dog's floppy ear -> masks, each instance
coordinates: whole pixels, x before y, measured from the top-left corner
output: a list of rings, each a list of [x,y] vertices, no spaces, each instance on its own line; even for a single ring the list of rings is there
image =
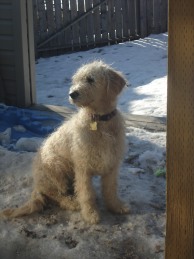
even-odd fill
[[[111,84],[110,86],[113,91],[118,95],[122,90],[125,85],[127,85],[127,81],[126,80],[122,74],[122,73],[111,69],[109,75],[110,84]]]

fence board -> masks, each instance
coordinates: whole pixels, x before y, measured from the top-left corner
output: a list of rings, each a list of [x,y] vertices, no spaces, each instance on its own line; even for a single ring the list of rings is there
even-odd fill
[[[86,17],[87,29],[87,37],[88,45],[94,45],[94,31],[93,26],[94,28],[92,13],[91,13]],[[87,11],[92,8],[92,1],[90,0],[85,0],[86,10]]]
[[[128,1],[122,0],[121,0],[122,6],[122,17],[123,23],[122,21],[123,25],[122,23],[123,29],[123,39],[125,39],[129,38],[129,29],[128,27],[129,23],[128,8]]]
[[[111,41],[115,41],[115,18],[114,5],[114,1],[108,1],[108,23],[107,25],[109,33],[109,40]]]
[[[69,2],[66,0],[62,0],[63,10],[63,26],[64,26],[70,23],[71,19],[71,14],[69,8]],[[72,48],[72,29],[70,28],[69,27],[66,31],[62,32],[62,34],[64,37],[64,47],[65,45],[67,49]]]
[[[60,29],[62,25],[62,15],[61,4],[61,0],[54,0],[54,12],[55,10],[54,14],[56,26],[56,31]],[[57,36],[56,39],[56,46],[61,46],[63,43],[63,35],[61,34]]]
[[[122,11],[121,0],[115,0],[115,21],[116,37],[118,39],[122,39]]]
[[[101,42],[101,32],[100,17],[100,7],[99,7],[95,9],[93,14],[94,26],[95,40],[95,44]],[[100,0],[93,0],[93,2],[94,6],[99,3],[100,3]]]
[[[61,28],[62,24],[62,17],[61,4],[61,0],[54,0],[55,16],[56,28],[57,30]]]
[[[139,9],[140,11],[140,5],[139,0],[135,0],[135,15],[136,29],[136,33],[135,38],[137,38],[140,34],[140,14]]]
[[[160,31],[160,1],[162,0],[154,0],[153,3],[153,33],[159,33]]]
[[[86,19],[82,19],[84,20],[79,21],[80,39],[80,47],[83,47],[87,45],[86,36],[87,32],[86,31]],[[78,2],[78,6],[79,16],[83,15],[85,12],[85,5],[84,0],[79,0]]]
[[[54,34],[54,33],[56,30],[56,26],[55,22],[54,11],[53,0],[47,0],[46,3],[46,12],[47,24],[47,28],[48,36]],[[47,43],[47,47],[48,46],[51,48],[58,45],[57,42],[57,38],[56,38],[51,41]]]
[[[54,33],[55,31],[55,26],[54,15],[53,4],[53,0],[47,0],[46,3],[46,8],[47,18],[47,22],[48,28],[47,26],[48,32],[49,35]]]
[[[152,33],[154,28],[153,13],[153,1],[155,0],[147,0],[146,7],[147,24],[147,34],[148,34]]]
[[[147,7],[146,3],[147,5],[147,0],[140,0],[140,37],[146,37],[147,35]]]
[[[73,47],[79,47],[79,23],[75,23],[77,24],[72,25],[72,38],[73,42],[72,40]],[[71,21],[73,21],[77,16],[78,15],[77,6],[76,0],[72,0],[70,1],[71,15]]]
[[[162,0],[160,4],[160,18],[161,28],[160,26],[161,32],[166,32],[167,30],[167,23],[168,7],[168,0]]]
[[[129,22],[130,36],[135,36],[136,30],[135,15],[135,0],[131,0],[127,1],[128,5],[127,6],[128,10]]]
[[[44,2],[44,0],[37,0],[37,12],[36,16],[38,21],[37,24],[38,28],[39,27],[37,35],[38,35],[38,40],[37,44],[43,40],[47,37],[47,25],[46,12]]]
[[[108,42],[108,38],[107,23],[107,4],[106,2],[102,4],[101,7],[101,29],[102,31],[101,30],[102,36],[102,42]]]

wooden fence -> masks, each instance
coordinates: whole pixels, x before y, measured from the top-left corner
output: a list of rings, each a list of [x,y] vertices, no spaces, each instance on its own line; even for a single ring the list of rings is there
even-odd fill
[[[108,44],[113,44],[127,40],[131,40],[147,36],[152,33],[159,33],[167,31],[167,10],[168,0],[33,0],[34,8],[34,20],[35,40],[36,52],[38,56],[46,55],[59,54],[68,51],[85,49]]]

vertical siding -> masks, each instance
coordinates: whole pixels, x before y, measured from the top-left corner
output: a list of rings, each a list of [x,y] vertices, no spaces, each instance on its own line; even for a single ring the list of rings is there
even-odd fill
[[[15,75],[16,74],[15,69],[15,57],[14,50],[13,31],[14,33],[13,26],[13,8],[12,1],[10,0],[0,0],[0,79],[1,77],[0,86],[0,101],[7,102],[5,103],[15,104],[16,96],[16,90],[15,86],[16,82]]]
[[[33,28],[33,24],[31,12],[32,8],[31,0],[16,0],[0,0],[0,102],[3,102],[9,105],[26,106],[31,105],[35,101],[34,82],[34,75],[33,77],[34,69],[34,47],[33,30],[30,28]]]

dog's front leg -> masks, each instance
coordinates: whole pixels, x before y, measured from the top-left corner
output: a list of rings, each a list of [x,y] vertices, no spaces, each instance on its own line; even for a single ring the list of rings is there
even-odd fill
[[[92,186],[92,179],[91,174],[88,170],[79,168],[75,171],[75,189],[77,197],[78,202],[80,203],[81,211],[83,218],[88,222],[92,224],[95,224],[99,222],[100,217],[97,209],[95,199],[96,201],[94,190]]]
[[[105,203],[107,207],[111,212],[115,213],[124,214],[129,213],[129,208],[124,204],[120,201],[117,195],[117,174],[118,176],[117,170],[113,169],[111,173],[106,174],[102,176],[102,190],[104,198]]]

